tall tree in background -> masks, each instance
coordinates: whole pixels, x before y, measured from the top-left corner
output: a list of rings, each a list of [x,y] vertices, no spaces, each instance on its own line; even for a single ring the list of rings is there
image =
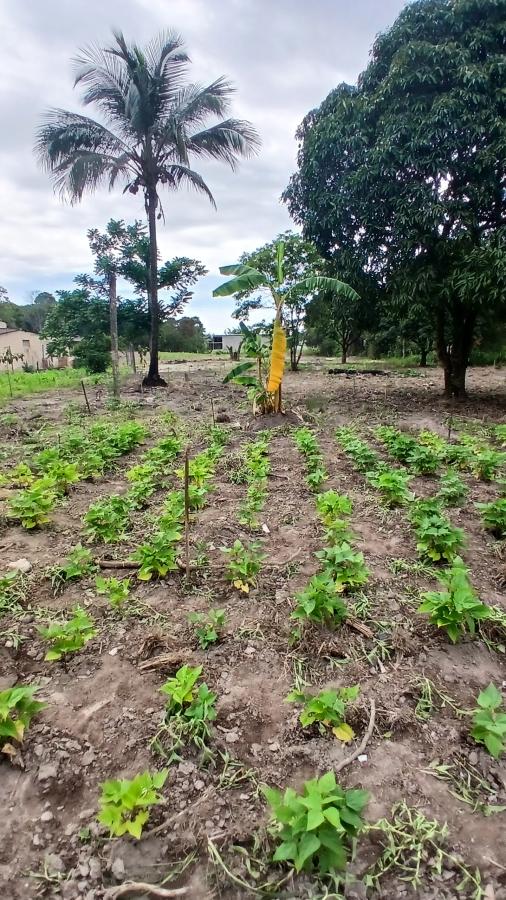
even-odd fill
[[[104,48],[91,47],[84,50],[76,60],[75,84],[84,86],[83,103],[95,106],[106,125],[85,116],[59,109],[50,110],[38,133],[36,148],[41,163],[52,174],[55,187],[72,202],[80,201],[85,191],[93,191],[104,181],[111,191],[121,179],[132,194],[142,190],[149,229],[149,303],[151,319],[150,364],[145,382],[150,385],[165,384],[159,375],[158,358],[159,334],[157,220],[162,214],[159,193],[161,186],[176,190],[185,184],[205,194],[214,206],[215,202],[208,186],[191,164],[193,158],[214,158],[235,167],[239,157],[251,155],[259,145],[257,133],[249,122],[228,117],[206,128],[202,127],[209,117],[222,118],[228,111],[233,90],[229,82],[222,77],[205,87],[186,82],[189,58],[178,35],[169,32],[161,35],[144,48],[127,42],[121,32],[114,32],[113,46]]]
[[[343,247],[357,255],[385,288],[389,297],[401,297],[406,309],[415,293],[433,322],[438,357],[444,370],[445,394],[457,397],[465,395],[465,376],[477,324],[488,319],[500,320],[506,313],[506,101],[504,97],[506,5],[496,0],[419,0],[406,6],[390,29],[376,39],[368,67],[359,78],[358,87],[342,85],[332,92],[317,110],[309,113],[299,129],[298,170],[284,195],[292,214],[325,257],[338,257]]]

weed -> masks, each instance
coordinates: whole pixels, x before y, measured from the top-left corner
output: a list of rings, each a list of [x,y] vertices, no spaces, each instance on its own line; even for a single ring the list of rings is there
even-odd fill
[[[412,476],[402,470],[383,468],[373,472],[368,472],[366,477],[369,482],[374,488],[378,490],[385,504],[389,507],[403,506],[414,498],[413,493],[407,489]]]
[[[83,519],[85,526],[84,532],[90,541],[100,541],[106,543],[120,542],[126,538],[126,532],[129,525],[129,515],[132,509],[131,500],[126,496],[115,495],[98,501],[90,506]]]
[[[415,707],[415,716],[422,721],[426,721],[430,719],[433,713],[434,705],[432,691],[432,682],[426,678],[421,678],[418,686],[420,694]]]
[[[408,806],[404,800],[393,807],[390,820],[385,818],[365,827],[367,832],[379,832],[385,843],[383,851],[373,868],[364,878],[364,885],[377,888],[383,877],[391,872],[396,872],[416,890],[427,880],[427,869],[437,876],[441,875],[443,864],[446,860],[451,862],[454,867],[459,869],[463,876],[458,888],[462,891],[466,884],[471,883],[476,890],[472,897],[477,900],[482,896],[480,874],[478,869],[473,873],[443,848],[448,834],[447,824],[441,825],[435,820],[429,820],[419,809]]]
[[[22,610],[21,604],[25,601],[25,580],[22,574],[15,570],[0,574],[0,617],[7,614],[12,615]]]
[[[212,644],[216,643],[219,639],[220,635],[225,623],[225,612],[221,609],[210,609],[207,614],[197,613],[189,613],[188,621],[195,625],[195,631],[201,648],[206,649]]]
[[[363,827],[362,811],[368,800],[368,793],[359,789],[343,790],[336,782],[334,772],[328,772],[320,778],[305,782],[300,794],[290,787],[283,792],[267,787],[263,788],[263,792],[273,812],[274,824],[272,831],[279,843],[272,860],[279,862],[291,862],[297,872],[317,869],[321,875],[344,869],[350,850],[351,841]]]
[[[506,499],[500,499],[487,503],[477,503],[476,506],[480,511],[482,521],[485,529],[489,531],[495,536],[499,538],[506,538]]]
[[[335,583],[329,574],[324,573],[312,577],[304,591],[296,595],[297,606],[290,616],[294,619],[307,620],[336,627],[347,618],[347,607],[340,594],[336,592]]]
[[[473,766],[455,756],[453,763],[441,763],[435,759],[424,772],[438,779],[449,783],[451,795],[471,807],[473,812],[479,811],[486,817],[506,811],[506,806],[492,802],[498,789],[483,777],[481,773]]]
[[[432,591],[422,594],[422,604],[418,607],[418,612],[428,613],[432,624],[445,629],[451,641],[455,644],[465,632],[474,634],[479,621],[490,617],[489,607],[481,602],[474,591],[468,579],[468,570],[463,561],[460,557],[455,557],[451,568],[439,575],[438,580],[446,589],[442,591]]]
[[[180,529],[170,533],[165,530],[155,534],[145,543],[140,545],[132,555],[132,560],[139,563],[139,569],[137,573],[138,580],[149,581],[155,576],[164,578],[169,572],[178,570],[177,553],[173,538],[179,540],[181,533]]]
[[[50,661],[58,660],[67,655],[80,649],[91,639],[96,635],[97,631],[91,618],[79,605],[72,610],[72,618],[66,622],[54,623],[46,627],[38,627],[39,632],[44,640],[48,641],[52,646],[45,655],[45,660]]]
[[[128,597],[130,592],[130,579],[118,579],[114,577],[105,578],[101,576],[97,576],[95,582],[97,594],[105,596],[109,604],[116,609],[121,609]]]
[[[321,562],[323,570],[333,579],[336,591],[340,593],[348,590],[352,590],[368,582],[369,573],[365,565],[363,554],[358,551],[354,551],[348,543],[344,541],[340,544],[325,548],[315,554]]]
[[[330,728],[335,737],[339,740],[345,742],[351,741],[354,736],[354,731],[345,721],[346,705],[357,698],[361,688],[357,685],[353,687],[322,691],[313,696],[297,690],[291,692],[286,698],[287,702],[303,703],[303,707],[298,720],[304,728],[316,723],[321,734],[325,734],[327,728]]]
[[[38,689],[38,686],[18,686],[0,692],[0,751],[9,755],[14,755],[15,751],[9,741],[22,742],[26,730],[29,726],[32,718],[48,705],[33,698]]]
[[[501,756],[506,745],[506,712],[498,711],[502,704],[502,695],[491,682],[486,689],[479,694],[477,700],[478,708],[474,712],[471,735],[476,742],[484,745],[492,756],[497,759]]]
[[[159,792],[164,785],[168,775],[168,770],[166,769],[152,774],[146,771],[131,779],[106,781],[101,785],[102,793],[99,801],[100,809],[97,820],[109,830],[110,837],[119,837],[128,833],[139,840],[144,826],[148,820],[150,808],[163,802]]]
[[[440,481],[440,487],[436,497],[443,505],[450,506],[459,506],[466,499],[468,491],[465,483],[462,479],[456,472],[450,470],[441,476]]]
[[[228,563],[226,575],[227,580],[231,581],[234,587],[246,593],[249,593],[250,586],[254,585],[264,556],[258,543],[252,543],[245,547],[240,540],[235,540],[231,548],[221,547],[220,549],[228,558]]]

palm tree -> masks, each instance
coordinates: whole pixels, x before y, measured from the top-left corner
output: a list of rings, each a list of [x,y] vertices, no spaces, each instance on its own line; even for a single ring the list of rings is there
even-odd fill
[[[113,32],[114,44],[108,48],[88,47],[76,59],[75,85],[84,86],[83,103],[96,106],[102,121],[60,109],[49,109],[39,129],[35,148],[42,166],[51,173],[56,190],[72,203],[80,201],[85,191],[93,191],[104,182],[111,191],[120,180],[126,183],[124,191],[143,192],[149,229],[150,249],[149,305],[151,318],[150,363],[145,383],[150,385],[165,384],[158,371],[159,313],[157,286],[157,219],[163,215],[159,194],[160,185],[175,190],[185,184],[205,194],[215,208],[213,195],[201,175],[191,167],[192,158],[212,158],[220,160],[235,168],[238,158],[250,156],[259,146],[259,137],[250,122],[224,117],[228,111],[234,87],[222,76],[206,87],[187,82],[189,58],[183,46],[181,37],[171,32],[161,34],[144,48],[127,43],[121,32]],[[219,121],[204,128],[209,117],[216,117]]]

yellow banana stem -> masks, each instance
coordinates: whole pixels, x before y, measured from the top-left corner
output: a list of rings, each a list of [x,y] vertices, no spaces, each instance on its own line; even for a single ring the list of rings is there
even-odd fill
[[[272,346],[270,362],[269,376],[266,387],[268,392],[275,392],[281,384],[284,368],[287,343],[286,335],[278,319],[277,318],[274,325]]]

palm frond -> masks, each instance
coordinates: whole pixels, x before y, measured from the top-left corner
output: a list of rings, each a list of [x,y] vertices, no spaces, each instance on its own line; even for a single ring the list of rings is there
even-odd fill
[[[164,167],[160,174],[160,182],[170,189],[177,190],[180,186],[184,184],[207,196],[214,208],[216,208],[216,204],[213,196],[209,188],[202,177],[194,170],[187,166],[179,164],[171,164]]]
[[[188,84],[181,88],[175,97],[171,115],[187,127],[198,125],[204,122],[209,115],[224,116],[227,112],[234,89],[233,85],[225,77],[220,77],[207,86],[196,84]]]
[[[237,164],[238,157],[249,157],[258,151],[261,142],[257,132],[250,122],[242,120],[228,119],[209,128],[194,134],[188,140],[188,153],[224,161],[234,169]]]
[[[135,171],[129,149],[114,133],[90,118],[62,110],[54,109],[48,112],[46,119],[38,131],[35,149],[42,167],[52,174],[55,188],[61,195],[67,195],[72,202],[80,200],[85,190],[94,190],[104,178],[109,177],[109,186],[112,187],[120,174],[134,176]]]
[[[84,85],[85,89],[82,98],[85,105],[96,104],[105,112],[106,116],[123,124],[125,116],[125,102],[128,91],[129,82],[125,68],[118,59],[110,55],[107,51],[95,45],[90,45],[82,50],[74,60],[74,68],[75,76],[74,85]]]
[[[168,78],[173,82],[180,79],[186,69],[190,59],[185,49],[182,36],[175,31],[167,30],[155,36],[146,47],[145,54],[150,72],[155,79]]]

